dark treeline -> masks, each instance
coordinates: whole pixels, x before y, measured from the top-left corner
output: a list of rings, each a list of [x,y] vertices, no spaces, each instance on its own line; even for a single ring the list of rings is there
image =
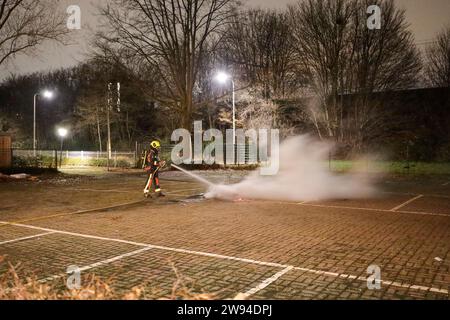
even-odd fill
[[[73,68],[60,70],[49,73],[36,73],[28,75],[13,77],[5,81],[0,88],[0,97],[2,113],[0,117],[0,130],[13,132],[15,139],[15,146],[21,148],[29,148],[32,144],[33,109],[33,95],[45,89],[51,90],[55,94],[51,101],[38,96],[37,103],[37,113],[36,117],[39,147],[44,149],[57,147],[56,127],[67,127],[71,133],[69,140],[70,148],[89,150],[97,150],[102,139],[102,148],[105,152],[106,118],[106,113],[108,101],[108,84],[113,82],[112,98],[114,102],[111,114],[112,139],[115,143],[117,150],[129,150],[136,139],[152,131],[158,118],[155,111],[155,105],[145,99],[127,78],[125,73],[120,72],[120,68],[114,68],[115,72],[114,77],[108,77],[104,72],[103,65],[99,65],[92,61]],[[117,109],[117,101],[116,86],[117,81],[121,83],[121,113]]]
[[[54,129],[60,124],[71,128],[70,148],[105,150],[106,136],[106,113],[108,101],[113,101],[111,112],[113,149],[133,149],[134,142],[157,138],[168,140],[173,129],[181,127],[192,129],[193,120],[204,120],[204,127],[213,127],[224,130],[231,126],[230,84],[224,86],[214,82],[214,75],[221,69],[233,76],[237,91],[238,126],[244,128],[279,128],[283,136],[308,132],[320,138],[337,142],[343,156],[374,150],[389,152],[392,157],[405,158],[405,144],[409,144],[408,157],[424,160],[449,160],[450,134],[450,29],[444,31],[421,53],[405,19],[405,12],[395,7],[393,1],[343,0],[306,0],[277,11],[244,8],[235,0],[113,0],[98,9],[104,20],[104,28],[94,36],[90,58],[76,67],[52,72],[10,77],[0,85],[0,130],[14,132],[17,147],[31,147],[33,94],[45,88],[54,89],[57,93],[53,101],[39,100],[38,116],[40,148],[50,148],[57,144]],[[367,25],[367,7],[374,4],[381,8],[381,28],[371,30]],[[108,83],[121,83],[120,98],[120,113],[116,104],[118,97],[115,90],[108,91]],[[442,88],[421,91],[416,88]]]

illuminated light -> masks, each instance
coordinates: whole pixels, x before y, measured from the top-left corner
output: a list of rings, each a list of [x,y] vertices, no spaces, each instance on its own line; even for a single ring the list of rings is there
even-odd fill
[[[46,90],[42,93],[43,97],[46,97],[44,98],[49,99],[53,98],[53,92],[48,90]]]
[[[58,135],[63,138],[64,137],[66,137],[68,133],[68,130],[64,128],[59,128],[58,131]]]
[[[230,78],[230,76],[224,72],[219,72],[216,76],[215,78],[217,82],[222,83],[220,84],[225,84]]]

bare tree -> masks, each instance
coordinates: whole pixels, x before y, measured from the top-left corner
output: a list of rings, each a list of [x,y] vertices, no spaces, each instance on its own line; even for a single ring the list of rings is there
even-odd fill
[[[436,43],[429,46],[426,51],[427,61],[425,72],[428,79],[431,84],[436,87],[450,87],[450,26],[447,29],[443,31],[438,35]]]
[[[294,34],[298,45],[297,52],[307,68],[312,90],[318,96],[317,103],[311,107],[311,117],[320,136],[348,144],[353,148],[360,149],[363,143],[371,137],[378,135],[389,113],[381,108],[382,92],[408,88],[414,85],[421,67],[420,56],[406,22],[404,11],[397,9],[392,1],[378,0],[373,1],[363,0],[309,0],[290,7],[291,18],[297,22]],[[367,26],[367,7],[373,4],[379,5],[382,13],[381,30],[370,30]]]
[[[64,15],[55,9],[55,5],[53,1],[43,0],[0,0],[0,65],[8,59],[18,53],[28,53],[37,46],[47,40],[61,40],[68,31],[64,23]]]
[[[291,96],[302,83],[302,72],[297,69],[301,66],[295,59],[291,22],[288,18],[287,13],[273,10],[250,9],[241,13],[233,19],[233,23],[228,28],[221,46],[220,53],[226,64],[232,65],[235,71],[239,71],[242,82],[251,84],[252,88],[259,88],[259,94],[255,89],[253,94],[258,94],[265,99],[276,98],[285,98]]]
[[[420,54],[414,43],[414,38],[407,23],[404,10],[398,10],[393,1],[377,0],[379,1],[358,0],[356,9],[351,17],[352,25],[352,30],[350,35],[352,42],[350,57],[342,78],[341,83],[344,92],[352,94],[352,98],[346,105],[348,109],[346,113],[345,121],[340,132],[341,138],[353,149],[358,151],[370,141],[383,138],[383,134],[389,134],[390,128],[396,124],[391,122],[392,110],[384,108],[385,102],[396,98],[395,91],[414,87],[418,82],[422,64]],[[367,26],[367,20],[366,7],[374,4],[379,5],[382,15],[381,30],[370,30]]]
[[[239,125],[247,129],[255,129],[257,130],[262,129],[277,128],[280,132],[282,138],[295,134],[295,126],[289,121],[286,120],[280,112],[280,107],[278,103],[271,99],[266,99],[261,97],[260,94],[253,92],[256,91],[260,91],[261,88],[254,87],[241,92],[239,98],[240,104],[238,110]]]
[[[100,34],[102,38],[121,47],[126,48],[129,54],[139,59],[152,74],[145,75],[149,78],[154,78],[158,86],[152,94],[154,99],[177,110],[180,117],[180,124],[186,128],[190,128],[193,113],[198,103],[194,94],[202,62],[208,50],[214,50],[221,36],[222,29],[235,13],[235,0],[113,0],[111,4],[101,10],[109,25],[109,33]]]
[[[342,109],[338,104],[339,82],[346,60],[346,50],[350,42],[348,38],[348,31],[350,24],[350,18],[356,6],[355,0],[348,1],[342,0],[308,0],[289,7],[290,15],[292,22],[298,58],[304,65],[313,92],[319,97],[317,105],[311,105],[312,120],[320,137],[337,137],[340,124],[340,117]]]

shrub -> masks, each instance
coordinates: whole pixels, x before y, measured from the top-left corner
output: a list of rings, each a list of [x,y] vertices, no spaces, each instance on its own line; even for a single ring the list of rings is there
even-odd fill
[[[50,156],[46,156],[38,155],[40,156],[32,157],[21,157],[13,156],[12,165],[17,168],[27,168],[31,167],[36,168],[51,168],[55,166],[55,161],[54,157]]]

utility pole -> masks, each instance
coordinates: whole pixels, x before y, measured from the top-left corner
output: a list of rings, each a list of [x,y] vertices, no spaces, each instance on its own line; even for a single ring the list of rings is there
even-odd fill
[[[36,157],[37,142],[36,135],[36,112],[37,98],[40,96],[42,96],[47,99],[51,99],[53,97],[53,93],[51,91],[47,90],[46,90],[41,94],[42,93],[38,93],[34,94],[33,101],[33,156]]]
[[[107,168],[108,172],[110,169],[111,149],[111,136],[110,117],[110,112],[112,99],[111,101],[111,91],[112,83],[108,83],[108,90],[107,97],[108,95],[107,104]]]
[[[33,117],[34,121],[33,119],[33,157],[37,158],[36,157],[36,150],[37,146],[36,141],[36,99],[38,95],[39,94],[35,94],[34,96],[34,100]]]
[[[233,120],[233,144],[235,147],[236,143],[236,109],[235,96],[236,98],[235,89],[235,83],[233,79],[231,79],[232,87],[232,96]]]
[[[107,115],[107,136],[108,134],[107,141],[107,169],[109,172],[110,168],[110,160],[112,157],[111,131],[111,129],[110,112],[112,108],[112,91],[113,83],[109,82],[108,84]],[[120,112],[120,84],[121,83],[117,82],[117,103],[116,101],[117,112]]]

